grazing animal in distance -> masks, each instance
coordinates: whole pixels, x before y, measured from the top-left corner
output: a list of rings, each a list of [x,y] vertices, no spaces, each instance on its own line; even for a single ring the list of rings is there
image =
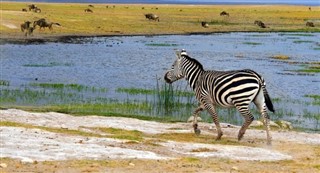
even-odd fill
[[[30,21],[25,21],[24,23],[20,25],[21,31],[22,32],[23,32],[29,28],[31,23]]]
[[[170,84],[180,79],[185,78],[195,93],[196,98],[199,102],[200,106],[193,113],[194,117],[193,126],[195,134],[200,134],[200,130],[198,129],[197,118],[200,112],[206,109],[210,115],[211,115],[217,129],[217,135],[216,140],[220,140],[223,135],[216,110],[216,106],[220,106],[226,108],[230,108],[234,107],[238,110],[245,120],[238,134],[238,140],[241,140],[246,130],[252,122],[254,118],[250,111],[249,104],[253,102],[260,112],[266,129],[267,139],[267,144],[271,146],[270,123],[270,119],[267,110],[268,109],[274,113],[273,105],[267,91],[265,82],[262,76],[250,69],[230,71],[221,71],[205,70],[200,62],[188,56],[185,50],[175,52],[177,57],[173,64],[171,69],[166,72],[164,76],[165,81]]]
[[[220,16],[228,16],[229,18],[229,13],[225,12],[227,11],[222,11],[220,14]]]
[[[36,28],[37,24],[40,28],[40,29],[45,27],[45,24],[46,26],[48,22],[47,22],[45,18],[42,18],[33,22],[33,27]]]
[[[36,8],[36,5],[34,4],[30,4],[29,6],[28,4],[29,11],[34,10],[32,9]]]
[[[41,9],[37,7],[36,7],[32,10],[36,13],[41,13]]]
[[[309,27],[315,27],[314,23],[312,22],[306,22],[306,26]]]
[[[255,23],[253,24],[255,24],[261,28],[266,28],[266,26],[262,21],[258,20],[257,20],[253,22]]]
[[[30,35],[34,34],[33,33],[34,27],[30,26],[31,22],[29,21],[25,21],[24,23],[20,25],[21,27],[21,32],[25,32],[25,36]]]
[[[29,27],[25,33],[25,36],[29,35],[29,36],[33,35],[34,27]]]
[[[36,21],[34,21],[33,25],[34,29],[35,29],[37,25],[41,28],[39,29],[44,28],[44,30],[47,26],[50,30],[54,29],[52,27],[53,25],[62,26],[58,23],[50,22],[49,23],[46,19],[42,18]]]
[[[207,28],[209,27],[207,26],[209,26],[207,22],[203,21],[201,23],[202,27]]]
[[[94,8],[94,6],[90,4],[89,6],[88,4],[89,7]]]
[[[26,8],[22,8],[22,9],[23,12],[27,12],[27,9]]]
[[[37,13],[41,13],[41,9],[39,8],[34,4],[32,4],[28,5],[29,11],[31,11],[31,10]]]
[[[88,8],[84,10],[85,11],[83,12],[92,13],[94,12],[90,9]]]
[[[150,20],[158,21],[159,23],[159,17],[157,15],[150,13],[146,14],[145,13],[145,17]]]

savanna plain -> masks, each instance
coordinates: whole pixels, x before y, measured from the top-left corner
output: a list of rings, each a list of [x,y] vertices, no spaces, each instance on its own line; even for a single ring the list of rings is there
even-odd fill
[[[36,108],[35,106],[6,104],[1,106],[0,114],[1,150],[0,172],[133,172],[308,172],[320,172],[320,135],[316,132],[310,133],[279,127],[272,127],[273,145],[268,147],[265,140],[265,131],[259,127],[251,127],[246,133],[243,141],[237,141],[237,133],[240,127],[235,125],[223,124],[224,135],[221,141],[215,141],[216,131],[213,125],[204,121],[199,124],[202,133],[198,136],[193,133],[192,124],[183,122],[172,122],[160,118],[148,119],[144,116],[126,117],[119,115],[98,116],[93,111],[88,114],[82,112],[74,113],[61,110],[73,109],[71,105],[56,106]],[[35,3],[41,10],[41,14],[28,10],[28,3],[5,2],[1,1],[1,44],[12,43],[27,44],[33,42],[57,42],[77,37],[138,35],[187,34],[205,34],[219,32],[302,32],[307,34],[320,31],[320,8],[303,6],[275,5],[180,5],[120,4],[81,4]],[[20,29],[20,25],[26,21],[34,21],[42,18],[57,23],[52,30],[35,28],[33,35],[26,36]],[[153,13],[159,16],[159,21],[151,21],[145,18],[146,13]],[[261,28],[254,24],[254,20],[261,20],[266,24],[267,28]],[[80,85],[62,86],[81,91]],[[0,87],[4,88],[11,84],[1,79]],[[316,27],[307,27],[305,22],[313,22]],[[222,11],[228,12],[230,16],[219,16]],[[203,21],[208,23],[207,27],[200,26]],[[92,13],[84,12],[87,8],[92,9]],[[44,87],[62,87],[49,85]],[[82,104],[82,109],[86,109],[86,105]],[[27,8],[27,13],[21,10]],[[54,66],[58,64],[48,64]]]

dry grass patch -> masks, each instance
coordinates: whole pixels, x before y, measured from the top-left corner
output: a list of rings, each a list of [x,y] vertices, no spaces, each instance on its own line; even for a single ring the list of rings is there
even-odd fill
[[[27,20],[32,21],[45,17],[48,21],[61,23],[61,27],[54,26],[52,31],[47,29],[41,31],[37,29],[34,33],[35,36],[58,35],[107,35],[166,34],[204,33],[209,32],[248,31],[303,31],[320,32],[319,26],[311,28],[304,25],[307,20],[319,20],[320,12],[320,7],[313,7],[311,12],[307,6],[253,5],[198,5],[194,6],[182,5],[164,5],[136,4],[128,6],[127,4],[96,4],[92,9],[94,13],[85,13],[84,9],[88,8],[88,4],[82,4],[35,3],[42,11],[41,13],[27,12],[22,12],[21,9],[26,8],[28,4],[24,2],[1,2],[1,9],[2,19],[7,25],[0,28],[1,35],[23,35],[20,30],[20,24]],[[146,13],[154,13],[160,17],[160,22],[150,21],[144,18]],[[261,20],[270,28],[260,28],[252,23],[256,20]],[[228,17],[220,16],[220,11],[227,11],[231,15]],[[208,28],[201,27],[201,21],[206,21],[210,24]],[[106,5],[110,6],[115,5],[115,8],[106,8]],[[8,27],[7,26],[16,26],[17,28]]]
[[[271,58],[279,60],[289,60],[290,59],[289,56],[285,55],[273,55]]]

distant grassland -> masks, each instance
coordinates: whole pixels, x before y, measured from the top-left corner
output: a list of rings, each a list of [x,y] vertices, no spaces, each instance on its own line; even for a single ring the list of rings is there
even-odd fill
[[[28,2],[1,2],[1,25],[0,29],[2,37],[23,36],[23,34],[20,30],[20,24],[27,20],[32,21],[42,18],[61,24],[61,27],[54,26],[52,32],[48,29],[40,31],[37,28],[34,33],[34,37],[40,36],[71,35],[137,35],[160,34],[179,34],[236,31],[283,31],[320,32],[320,7],[313,7],[311,12],[307,6],[271,5],[182,5],[134,4],[93,4],[94,8],[87,6],[90,4],[70,3],[66,4],[52,3],[35,3],[42,11],[41,13],[27,12],[22,12],[22,8],[28,9],[27,5],[32,3]],[[160,17],[160,22],[150,21],[143,16],[147,13],[154,13]],[[252,23],[256,20],[260,20],[264,22],[268,28],[260,28]],[[304,26],[307,21],[312,21],[316,27],[312,28]],[[230,13],[230,17],[220,16],[220,11],[226,11]],[[209,27],[205,28],[201,27],[201,21],[205,21],[209,23]],[[93,9],[93,13],[84,13],[85,8]]]

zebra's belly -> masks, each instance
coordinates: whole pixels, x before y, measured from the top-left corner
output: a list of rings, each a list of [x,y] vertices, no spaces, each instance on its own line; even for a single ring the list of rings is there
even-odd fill
[[[244,103],[249,104],[254,98],[259,89],[257,84],[246,84],[248,85],[243,85],[240,87],[232,87],[227,90],[219,90],[213,93],[216,93],[210,96],[213,98],[214,98],[214,102],[218,105],[222,107],[227,108],[235,107],[235,103]]]
[[[226,101],[220,101],[222,100],[214,102],[217,103],[215,104],[224,108],[231,108],[235,107],[234,104],[233,104],[231,99],[227,99]]]

